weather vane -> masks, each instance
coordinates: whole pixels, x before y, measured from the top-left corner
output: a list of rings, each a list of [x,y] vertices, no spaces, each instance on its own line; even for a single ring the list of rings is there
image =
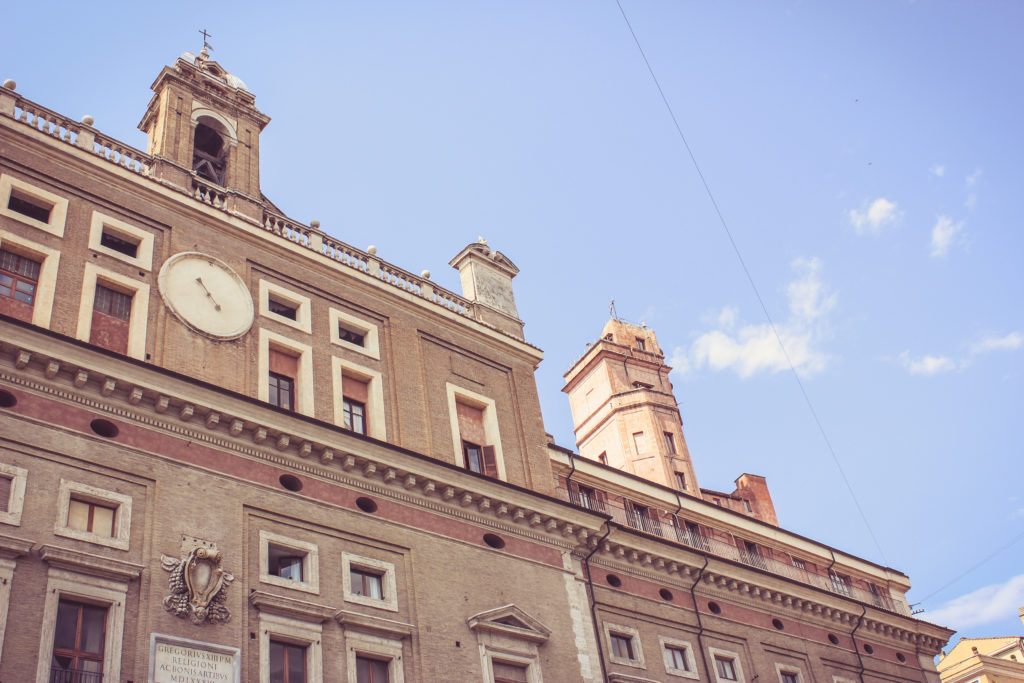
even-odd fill
[[[204,49],[213,50],[212,46],[208,42],[208,38],[212,37],[212,35],[208,33],[205,29],[198,31],[203,35],[204,41]]]

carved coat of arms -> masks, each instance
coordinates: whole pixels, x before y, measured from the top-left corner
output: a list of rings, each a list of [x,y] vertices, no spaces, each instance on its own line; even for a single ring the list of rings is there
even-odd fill
[[[227,588],[235,577],[221,568],[221,552],[214,547],[193,547],[179,559],[165,554],[161,556],[161,564],[166,571],[170,572],[169,581],[170,594],[162,602],[167,611],[181,618],[189,617],[194,624],[211,623],[224,623],[230,621],[230,614],[225,605]]]

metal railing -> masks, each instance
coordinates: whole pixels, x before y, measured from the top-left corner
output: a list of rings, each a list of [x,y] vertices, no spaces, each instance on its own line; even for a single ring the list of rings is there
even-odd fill
[[[103,683],[103,673],[97,672],[89,672],[78,669],[74,669],[52,668],[50,674],[49,683]]]

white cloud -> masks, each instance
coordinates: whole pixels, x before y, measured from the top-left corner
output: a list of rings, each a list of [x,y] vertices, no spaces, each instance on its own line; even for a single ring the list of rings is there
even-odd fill
[[[731,370],[744,379],[760,372],[777,372],[789,369],[789,364],[775,334],[767,323],[742,325],[737,328],[737,310],[727,306],[716,317],[717,328],[700,334],[689,348],[676,348],[672,362],[677,371],[683,374],[705,367],[716,371]],[[827,335],[827,315],[836,305],[836,294],[829,291],[820,276],[822,265],[819,259],[796,259],[791,265],[798,276],[786,286],[789,305],[789,318],[776,324],[776,329],[795,368],[804,375],[810,375],[824,370],[830,357],[819,349],[819,345]]]
[[[1024,346],[1024,333],[1016,331],[1008,334],[1002,337],[986,337],[973,344],[970,349],[971,354],[976,355],[1001,350],[1015,350]]]
[[[945,174],[945,167],[940,164],[933,164],[929,169],[930,173],[938,177],[943,177]]]
[[[896,203],[883,198],[877,198],[864,210],[851,210],[849,213],[850,221],[858,235],[869,233],[879,233],[883,227],[895,223],[902,216],[902,212],[898,211]]]
[[[950,358],[945,356],[940,356],[926,355],[915,359],[911,357],[908,351],[903,351],[899,356],[900,363],[912,374],[924,375],[929,376],[952,371],[958,369],[958,364]]]
[[[927,618],[929,622],[946,625],[959,631],[1017,616],[1017,607],[1024,603],[1024,574],[1012,577],[1004,583],[987,586],[949,601],[935,610],[927,612]]]
[[[965,185],[968,187],[972,187],[976,185],[978,180],[982,174],[982,168],[976,168],[976,170],[970,175],[965,178]]]
[[[947,256],[950,248],[954,243],[959,243],[963,241],[962,232],[965,222],[961,221],[956,223],[948,216],[939,216],[935,225],[932,230],[931,243],[931,257],[943,257]]]

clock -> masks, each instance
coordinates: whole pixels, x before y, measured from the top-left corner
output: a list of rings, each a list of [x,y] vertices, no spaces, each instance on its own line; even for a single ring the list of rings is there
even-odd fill
[[[219,340],[231,340],[242,336],[248,331],[254,320],[254,305],[250,291],[241,277],[224,262],[212,256],[197,252],[182,252],[169,257],[160,269],[158,280],[159,291],[165,303],[172,313],[191,329],[211,338]]]

